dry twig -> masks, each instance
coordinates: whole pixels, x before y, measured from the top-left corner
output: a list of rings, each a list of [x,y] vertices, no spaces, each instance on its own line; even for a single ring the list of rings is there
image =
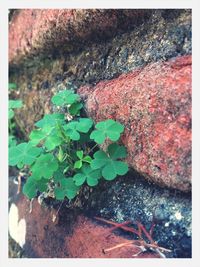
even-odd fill
[[[149,249],[158,254],[160,257],[165,258],[165,256],[163,252],[171,252],[171,250],[161,247],[154,241],[152,237],[153,229],[155,225],[155,223],[153,223],[151,227],[149,233],[146,229],[140,222],[136,221],[135,223],[137,226],[138,230],[137,230],[132,227],[127,226],[127,224],[133,223],[129,221],[121,223],[118,223],[104,219],[99,217],[94,218],[98,220],[115,226],[110,231],[120,228],[126,231],[136,234],[139,238],[138,240],[135,240],[122,243],[110,248],[104,249],[103,248],[104,253],[108,252],[112,250],[127,246],[132,246],[137,247],[141,250],[139,252],[133,255],[133,257],[135,257],[148,250]],[[143,235],[148,241],[147,243],[143,237]]]

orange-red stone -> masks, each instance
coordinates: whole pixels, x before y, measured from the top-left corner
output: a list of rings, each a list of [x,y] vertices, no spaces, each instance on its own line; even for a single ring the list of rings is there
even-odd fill
[[[129,165],[149,179],[161,185],[185,191],[190,191],[191,187],[191,77],[191,56],[183,56],[169,60],[168,62],[159,62],[150,64],[144,68],[122,75],[115,79],[107,81],[102,81],[93,87],[89,86],[84,86],[79,89],[79,92],[86,103],[88,115],[97,121],[103,120],[109,118],[116,119],[125,125],[125,132],[121,139],[123,143],[128,149],[128,156],[127,160]]]

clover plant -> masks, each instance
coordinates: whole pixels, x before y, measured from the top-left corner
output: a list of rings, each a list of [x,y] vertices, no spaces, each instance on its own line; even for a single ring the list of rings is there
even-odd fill
[[[8,106],[8,115],[9,133],[9,147],[15,146],[17,143],[17,141],[15,135],[15,128],[16,126],[14,120],[14,113],[15,109],[18,109],[22,107],[23,105],[21,100],[13,100],[9,99]],[[16,84],[14,83],[9,83],[9,90],[13,90],[17,88]]]
[[[57,200],[72,199],[77,195],[82,185],[85,184],[92,187],[97,185],[101,179],[109,180],[113,180],[119,175],[123,175],[127,173],[128,167],[126,163],[122,161],[127,156],[126,148],[116,143],[119,139],[124,130],[124,126],[120,123],[110,119],[96,123],[91,119],[80,117],[81,112],[83,105],[80,100],[80,96],[72,90],[61,90],[51,98],[51,103],[55,106],[55,110],[63,110],[65,114],[58,112],[47,114],[40,120],[36,122],[34,127],[29,136],[29,141],[17,145],[9,148],[9,166],[16,166],[20,169],[26,166],[29,170],[28,177],[23,188],[23,193],[30,199],[36,197],[39,193],[48,192],[50,184],[54,191],[54,195]],[[108,145],[106,152],[98,148],[98,144],[102,144],[107,139],[115,142]],[[12,101],[10,109],[14,108]],[[21,106],[19,101],[16,105]]]

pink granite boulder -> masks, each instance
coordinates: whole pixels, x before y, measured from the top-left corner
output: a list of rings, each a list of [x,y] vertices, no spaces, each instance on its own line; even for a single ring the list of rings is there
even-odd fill
[[[150,64],[145,67],[120,76],[115,79],[101,82],[94,86],[84,86],[79,89],[79,92],[86,103],[86,107],[89,115],[97,122],[108,118],[116,119],[125,125],[125,132],[122,137],[121,140],[128,150],[128,156],[127,160],[130,166],[142,174],[148,179],[160,185],[185,191],[191,191],[191,77],[191,56],[183,56],[172,59],[167,62],[158,62]]]

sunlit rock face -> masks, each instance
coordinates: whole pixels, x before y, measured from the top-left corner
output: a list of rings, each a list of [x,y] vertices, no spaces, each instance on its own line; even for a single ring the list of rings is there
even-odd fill
[[[120,121],[125,127],[125,132],[122,137],[122,143],[128,148],[128,156],[127,160],[132,167],[149,179],[162,186],[166,186],[184,191],[190,191],[191,187],[191,75],[192,71],[191,56],[183,56],[161,63],[161,62],[150,64],[143,68],[122,75],[115,79],[100,82],[95,86],[85,86],[80,88],[79,92],[85,100],[88,113],[95,121],[99,121],[110,118]]]

